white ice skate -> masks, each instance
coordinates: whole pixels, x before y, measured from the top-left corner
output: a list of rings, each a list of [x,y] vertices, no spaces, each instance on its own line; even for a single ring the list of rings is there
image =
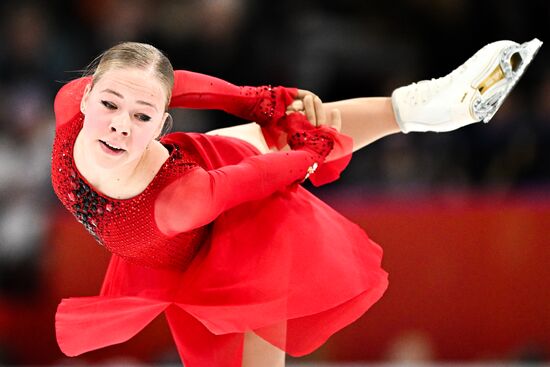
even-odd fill
[[[494,115],[512,89],[523,74],[543,43],[536,38],[521,45],[511,41],[500,41],[488,44],[476,53],[462,65],[446,76],[438,79],[426,80],[396,89],[392,94],[392,102],[397,122],[403,132],[420,131],[431,131],[440,132],[453,130],[472,123],[480,121],[488,122]]]

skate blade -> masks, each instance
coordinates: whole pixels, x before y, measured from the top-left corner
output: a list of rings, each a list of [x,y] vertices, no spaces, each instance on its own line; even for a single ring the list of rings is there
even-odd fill
[[[474,101],[472,111],[474,115],[477,119],[482,120],[486,123],[492,118],[503,102],[524,73],[527,67],[532,61],[542,44],[538,38],[520,45],[513,45],[505,48],[498,53],[498,63],[486,77],[474,87],[479,91],[479,95]]]

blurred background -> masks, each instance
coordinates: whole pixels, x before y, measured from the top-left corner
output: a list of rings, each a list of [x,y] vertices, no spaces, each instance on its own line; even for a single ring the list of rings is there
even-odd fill
[[[549,42],[550,4],[545,0],[428,0],[362,1],[142,0],[2,1],[0,16],[0,365],[159,365],[179,362],[163,319],[157,320],[131,341],[73,359],[65,359],[55,344],[54,313],[61,297],[97,295],[109,256],[56,201],[50,183],[50,152],[54,129],[52,101],[58,88],[75,78],[100,52],[123,40],[149,42],[166,52],[175,67],[214,75],[240,85],[286,85],[312,90],[325,101],[364,96],[388,96],[395,87],[447,74],[486,43],[503,38],[523,42],[536,37]],[[383,138],[357,153],[340,181],[322,189],[310,189],[359,225],[385,249],[384,267],[390,274],[390,286],[384,298],[355,323],[332,337],[322,348],[306,358],[288,360],[290,364],[329,365],[395,363],[548,363],[550,359],[550,164],[550,63],[546,43],[510,97],[489,124],[476,124],[451,133],[401,134]],[[174,111],[175,129],[201,132],[242,122],[217,111]]]

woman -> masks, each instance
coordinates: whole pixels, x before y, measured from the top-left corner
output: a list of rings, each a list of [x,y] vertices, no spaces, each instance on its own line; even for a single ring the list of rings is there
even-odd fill
[[[279,87],[237,87],[213,77],[173,69],[165,56],[152,46],[135,43],[118,44],[103,54],[92,76],[75,80],[62,88],[55,100],[56,132],[52,157],[52,185],[63,204],[113,256],[100,296],[62,300],[56,316],[57,339],[62,350],[70,356],[128,340],[164,311],[182,360],[188,366],[284,366],[284,352],[299,356],[313,351],[335,332],[354,321],[381,297],[387,286],[387,275],[380,266],[382,250],[361,230],[298,185],[308,177],[317,185],[335,180],[348,163],[351,152],[381,137],[399,131],[445,131],[482,119],[489,119],[532,58],[534,45],[506,41],[486,46],[460,69],[437,81],[427,82],[431,89],[415,84],[395,91],[392,98],[357,99],[324,104],[309,92]],[[166,112],[168,107],[217,108],[258,123],[220,130],[209,135],[174,133],[159,138],[172,117]],[[493,74],[495,56],[502,56],[506,67],[517,53],[523,60],[497,78]],[[465,106],[444,100],[451,92],[465,92]],[[473,73],[475,77],[492,76],[472,85]],[[416,106],[410,95],[426,100]],[[496,101],[496,109],[479,108]],[[353,140],[337,132],[340,126]],[[328,120],[323,110],[331,110]],[[435,85],[442,90],[433,94]]]

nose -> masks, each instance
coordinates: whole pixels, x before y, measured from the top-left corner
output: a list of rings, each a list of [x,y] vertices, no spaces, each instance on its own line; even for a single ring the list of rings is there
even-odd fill
[[[111,122],[110,127],[111,132],[119,133],[120,134],[124,136],[128,136],[130,133],[130,122],[128,117],[121,113],[113,118]]]

